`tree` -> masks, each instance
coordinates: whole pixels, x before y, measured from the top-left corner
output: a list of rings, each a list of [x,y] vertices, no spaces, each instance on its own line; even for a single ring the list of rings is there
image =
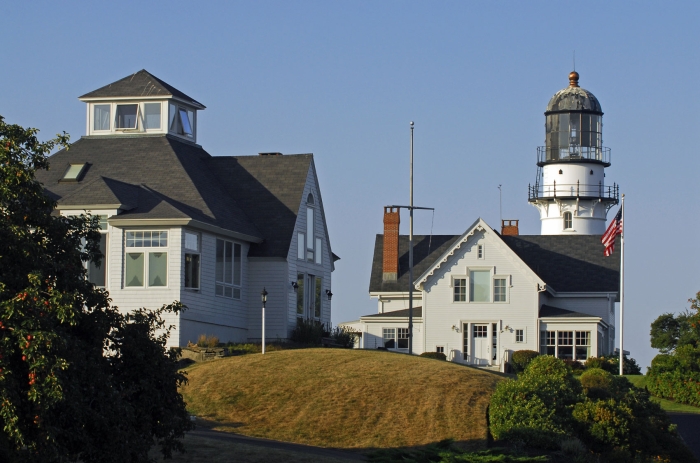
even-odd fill
[[[700,292],[698,292],[695,297],[688,300],[690,303],[690,309],[675,315],[671,313],[666,313],[659,316],[651,325],[650,335],[651,339],[651,346],[657,349],[663,354],[670,354],[678,347],[686,345],[691,345],[697,348],[700,344]]]
[[[85,262],[100,262],[98,220],[91,216],[64,217],[53,215],[55,203],[33,177],[37,169],[49,169],[48,154],[55,146],[69,147],[66,133],[46,142],[39,142],[36,130],[7,124],[0,115],[0,424],[0,461],[29,461],[135,462],[148,461],[148,451],[156,443],[165,456],[183,448],[178,439],[192,426],[177,387],[187,379],[177,369],[177,355],[165,347],[169,329],[162,320],[163,313],[182,310],[182,304],[174,303],[154,311],[140,310],[126,316],[111,306],[107,292],[96,288],[86,279]]]

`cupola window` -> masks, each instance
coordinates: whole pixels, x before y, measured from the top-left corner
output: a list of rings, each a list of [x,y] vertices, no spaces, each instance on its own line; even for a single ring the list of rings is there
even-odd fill
[[[116,110],[116,129],[136,129],[137,126],[138,104],[123,104],[121,105],[117,105]]]
[[[110,104],[95,104],[94,107],[94,131],[102,130],[106,131],[110,130]]]
[[[146,130],[151,129],[161,129],[161,103],[144,103],[144,127]]]
[[[190,138],[194,137],[193,125],[194,119],[194,111],[171,104],[170,107],[170,131],[182,136]]]

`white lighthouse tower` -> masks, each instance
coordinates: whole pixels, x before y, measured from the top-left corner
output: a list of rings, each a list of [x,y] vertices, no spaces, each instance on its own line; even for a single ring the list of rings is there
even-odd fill
[[[546,146],[537,148],[537,178],[534,185],[529,185],[528,201],[540,211],[542,235],[580,234],[587,235],[601,235],[605,232],[607,210],[619,202],[619,188],[616,184],[606,185],[604,169],[610,165],[610,149],[602,146],[602,109],[594,94],[578,86],[579,74],[574,71],[569,74],[570,85],[552,96],[545,112],[546,120]]]

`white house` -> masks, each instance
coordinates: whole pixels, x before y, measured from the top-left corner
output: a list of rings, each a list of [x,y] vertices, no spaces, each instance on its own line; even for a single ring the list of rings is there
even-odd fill
[[[70,215],[88,212],[101,217],[103,260],[102,266],[89,265],[88,276],[95,285],[107,289],[114,304],[125,312],[141,307],[153,308],[179,300],[189,309],[167,321],[176,327],[169,342],[172,346],[185,345],[202,334],[217,335],[221,341],[245,341],[261,339],[261,290],[268,291],[266,310],[266,339],[287,339],[300,317],[331,324],[331,274],[337,257],[332,253],[319,184],[312,154],[286,155],[265,152],[257,156],[211,156],[197,142],[198,112],[206,108],[202,104],[143,70],[80,97],[86,104],[86,136],[50,157],[51,170],[38,172],[37,178],[56,201],[59,214]]]
[[[518,350],[535,350],[565,359],[585,360],[589,357],[613,352],[615,333],[614,310],[619,291],[619,250],[605,258],[600,238],[604,230],[607,211],[618,202],[618,188],[603,185],[604,167],[610,166],[610,151],[601,146],[602,111],[593,94],[578,87],[578,74],[571,73],[569,87],[557,93],[549,103],[547,113],[547,146],[538,150],[538,177],[535,187],[530,188],[528,200],[540,210],[543,234],[529,236],[519,235],[518,221],[503,221],[500,233],[478,218],[462,235],[414,236],[414,280],[409,282],[408,261],[408,236],[399,235],[399,211],[390,207],[384,209],[384,234],[376,237],[369,292],[378,302],[378,312],[344,324],[360,333],[357,347],[408,351],[409,284],[414,286],[413,323],[413,354],[431,351],[444,352],[449,360],[476,365],[503,365],[511,352]],[[591,128],[591,118],[596,119],[595,132]]]

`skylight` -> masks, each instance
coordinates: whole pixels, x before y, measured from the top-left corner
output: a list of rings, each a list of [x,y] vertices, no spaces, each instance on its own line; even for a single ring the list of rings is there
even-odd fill
[[[83,163],[79,164],[70,164],[63,177],[61,180],[64,181],[79,181],[84,173],[87,163]]]

